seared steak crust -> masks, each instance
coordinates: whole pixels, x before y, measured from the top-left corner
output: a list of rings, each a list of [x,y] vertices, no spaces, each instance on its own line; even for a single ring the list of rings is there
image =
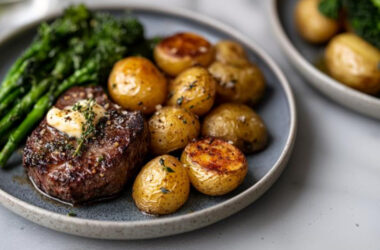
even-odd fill
[[[80,156],[73,156],[78,140],[48,125],[45,118],[28,138],[24,149],[23,164],[29,176],[40,189],[48,194],[61,200],[73,203],[81,203],[97,199],[113,196],[120,192],[128,180],[140,167],[149,147],[149,134],[147,126],[141,113],[122,110],[119,106],[111,102],[103,91],[101,87],[75,87],[70,89],[57,100],[55,107],[62,109],[67,106],[71,106],[81,99],[93,98],[97,103],[106,109],[106,116],[98,122],[95,133],[82,148]]]

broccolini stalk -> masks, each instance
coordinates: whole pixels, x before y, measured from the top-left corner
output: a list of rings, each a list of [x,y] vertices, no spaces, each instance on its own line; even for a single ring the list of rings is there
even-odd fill
[[[44,64],[49,58],[55,56],[51,53],[63,44],[64,44],[65,40],[81,32],[86,32],[89,27],[89,21],[91,17],[91,14],[86,7],[82,5],[77,5],[79,6],[72,7],[66,10],[62,18],[58,18],[50,25],[43,23],[39,28],[37,37],[32,44],[14,64],[5,78],[0,89],[0,102],[2,102],[10,92],[24,83],[23,81],[18,81],[26,72],[26,68],[31,63],[36,64],[34,67],[36,72],[38,72],[40,66]]]
[[[28,106],[28,115],[12,132],[8,131],[11,125],[5,124],[5,119],[0,120],[0,139],[5,137],[9,139],[0,153],[0,166],[4,166],[11,155],[23,141],[27,135],[40,121],[56,99],[65,91],[73,86],[90,83],[99,85],[104,84],[114,63],[130,53],[137,42],[144,42],[143,27],[137,20],[129,18],[117,18],[107,14],[91,14],[84,6],[80,5],[67,10],[62,18],[55,21],[50,25],[44,24],[40,27],[38,39],[42,41],[46,39],[47,46],[42,46],[35,52],[37,45],[32,45],[20,62],[17,62],[6,79],[6,85],[21,86],[14,84],[21,79],[26,79],[25,70],[20,70],[23,63],[29,60],[40,62],[45,59],[44,63],[37,63],[37,68],[43,72],[37,79],[43,79],[50,82],[49,91],[43,90],[30,102],[24,107]],[[22,112],[14,107],[6,116],[8,120],[16,114],[18,119]],[[44,58],[43,49],[56,49],[56,55]],[[33,87],[20,102],[28,100],[37,87]],[[42,60],[35,60],[38,52]],[[19,69],[21,73],[19,75],[15,74]],[[69,51],[61,51],[66,47]],[[44,69],[42,65],[48,65]],[[59,42],[60,46],[54,44]],[[0,86],[0,97],[2,88]],[[0,98],[0,107],[2,102]]]

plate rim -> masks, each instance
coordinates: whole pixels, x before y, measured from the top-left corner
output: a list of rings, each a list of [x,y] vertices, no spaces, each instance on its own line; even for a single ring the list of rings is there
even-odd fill
[[[279,43],[287,56],[300,73],[308,80],[307,82],[316,88],[335,102],[336,102],[360,113],[365,114],[374,118],[380,119],[380,113],[375,111],[375,109],[380,109],[380,99],[370,95],[366,94],[347,86],[324,73],[319,70],[308,61],[303,56],[296,48],[285,31],[282,23],[280,20],[278,12],[278,0],[271,0],[269,9],[272,28],[276,36],[279,40]],[[333,94],[327,92],[331,90],[340,95],[341,95],[341,98],[351,98],[352,103],[364,105],[362,107],[373,109],[371,110],[358,107],[349,104],[349,101],[342,101],[342,100],[333,98]],[[324,85],[329,89],[325,90],[321,86],[313,81],[325,84]],[[315,80],[309,79],[315,76]]]
[[[0,188],[0,203],[7,208],[19,215],[40,225],[59,231],[86,237],[110,239],[132,239],[153,238],[177,234],[189,231],[206,226],[231,215],[247,206],[257,199],[269,189],[281,174],[291,154],[295,140],[297,127],[297,115],[295,101],[290,85],[283,73],[272,58],[253,41],[235,29],[219,21],[196,12],[177,7],[158,6],[150,4],[122,3],[115,4],[111,3],[87,3],[88,7],[93,10],[110,9],[125,9],[145,11],[149,11],[179,17],[199,23],[229,35],[243,43],[251,50],[256,53],[261,60],[263,60],[278,79],[281,86],[284,91],[289,109],[289,122],[290,124],[289,133],[282,151],[270,170],[258,181],[252,186],[240,193],[220,203],[192,213],[170,217],[156,218],[152,220],[128,221],[115,221],[88,219],[72,217],[47,210],[43,208],[33,205],[15,197]],[[61,15],[62,7],[58,10],[49,11],[46,15],[30,20],[19,26],[0,35],[0,46],[9,39],[29,29],[44,20]],[[166,231],[158,230],[160,226],[166,226],[178,223],[190,223],[202,215],[204,220],[198,222],[193,225],[181,227],[177,227]],[[142,234],[126,235],[126,232],[131,232],[131,230],[142,230],[148,233]],[[101,229],[111,230],[111,234],[100,235]],[[204,219],[209,215],[214,213],[219,215],[212,219]],[[90,228],[94,231],[89,232],[77,230],[81,228]],[[159,231],[151,231],[145,227],[154,227]],[[57,223],[62,223],[62,225],[57,225]]]

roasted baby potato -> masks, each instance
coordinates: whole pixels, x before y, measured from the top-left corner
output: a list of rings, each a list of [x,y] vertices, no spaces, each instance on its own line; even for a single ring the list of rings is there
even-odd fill
[[[186,70],[179,75],[178,75],[176,79],[169,84],[169,98],[167,102],[168,105],[179,106],[188,110],[195,114],[200,116],[206,113],[210,110],[213,105],[215,97],[216,91],[216,84],[214,79],[207,70],[201,67],[193,67]]]
[[[253,104],[257,103],[264,94],[266,85],[263,75],[258,67],[250,63],[244,66],[240,67],[228,64],[224,64],[220,62],[215,62],[209,67],[209,71],[216,80],[217,84],[217,94],[222,101],[229,102],[235,102]]]
[[[199,191],[205,194],[214,196],[223,195],[235,189],[243,182],[248,170],[247,162],[245,156],[239,149],[225,141],[220,139],[207,138],[188,144],[182,154],[181,161],[186,168],[192,185]]]
[[[325,61],[327,69],[330,75],[339,81],[351,87],[368,94],[377,94],[380,90],[380,71],[379,67],[380,63],[380,51],[376,48],[361,38],[354,34],[350,33],[343,33],[334,37],[329,43],[325,51]]]
[[[320,0],[300,0],[297,4],[295,10],[294,17],[295,15],[295,23],[298,30],[301,36],[306,40],[312,43],[321,43],[326,42],[334,36],[338,32],[340,25],[338,21],[325,16],[319,11],[318,7]]]
[[[266,146],[268,139],[267,129],[260,117],[252,109],[245,105],[233,103],[227,103],[219,106],[210,112],[205,118],[202,127],[202,135],[205,136],[221,138],[232,143],[246,153],[251,153],[262,149]]]
[[[158,66],[166,73],[172,76],[176,76],[177,75],[186,69],[196,65],[207,67],[214,59],[214,51],[212,45],[204,38],[196,34],[187,32],[188,33],[179,33],[166,38],[157,45],[154,50],[154,58]]]
[[[162,74],[148,59],[141,57],[128,57],[117,62],[114,66],[108,80],[108,89],[111,97],[114,101],[125,109],[134,110],[141,110],[144,114],[149,114],[154,112],[157,105],[164,103],[167,95],[167,85],[165,77]]]
[[[179,149],[184,148],[188,143],[190,141],[195,138],[199,135],[200,128],[200,124],[197,117],[191,112],[179,107],[167,106],[155,112],[153,116],[149,119],[149,128],[151,136],[151,148],[153,153],[157,155],[167,153]]]
[[[180,208],[188,199],[190,188],[190,182],[186,171],[181,162],[174,157],[169,155],[163,155],[153,159],[144,166],[136,178],[133,187],[132,196],[137,207],[142,211],[150,214],[159,215],[169,214],[174,212]]]
[[[239,44],[233,41],[225,40],[218,42],[215,46],[215,57],[216,61],[218,61],[224,64],[228,64],[236,66],[245,66],[250,64],[250,63],[245,52],[243,47]]]

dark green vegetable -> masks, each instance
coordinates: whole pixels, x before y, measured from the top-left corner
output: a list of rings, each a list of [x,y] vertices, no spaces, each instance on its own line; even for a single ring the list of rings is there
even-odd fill
[[[68,8],[62,17],[49,24],[43,23],[39,28],[37,37],[31,45],[15,63],[6,76],[0,89],[0,112],[12,103],[22,95],[21,87],[25,89],[29,86],[33,86],[20,100],[0,121],[0,139],[9,138],[0,153],[0,166],[4,167],[8,159],[34,127],[35,127],[55,101],[62,93],[73,86],[88,84],[104,85],[114,63],[127,55],[135,53],[138,43],[146,44],[143,34],[143,27],[137,20],[126,16],[118,17],[103,13],[92,13],[83,5],[79,5]],[[149,55],[148,48],[146,47],[141,51]],[[16,126],[12,132],[8,130]],[[19,121],[23,121],[17,126]]]
[[[333,19],[338,19],[341,9],[341,0],[322,0],[319,5],[319,11],[323,13],[326,16]]]
[[[20,95],[24,92],[24,88],[18,88],[8,95],[0,104],[0,117],[1,117],[11,104],[15,102]]]
[[[51,24],[44,23],[40,25],[37,36],[31,45],[15,63],[11,68],[4,80],[0,89],[0,102],[2,102],[7,95],[14,89],[24,84],[28,84],[28,82],[18,80],[26,74],[33,74],[33,72],[38,72],[40,66],[46,63],[46,61],[52,58],[60,47],[64,46],[63,39],[67,39],[72,36],[77,35],[81,32],[86,32],[89,26],[91,14],[87,8],[83,5],[77,5],[79,6],[74,6],[67,9],[62,17],[57,19]],[[27,69],[32,67],[32,71]]]
[[[50,83],[50,79],[44,79],[42,82],[37,85],[36,85],[21,99],[19,103],[12,108],[0,121],[0,136],[3,136],[9,129],[13,127],[13,125],[23,117],[30,109],[38,98],[43,95],[45,91],[49,88]]]
[[[349,23],[355,33],[371,44],[380,49],[380,0],[322,0],[319,5],[319,9],[321,13],[331,18],[338,19],[343,10]]]

